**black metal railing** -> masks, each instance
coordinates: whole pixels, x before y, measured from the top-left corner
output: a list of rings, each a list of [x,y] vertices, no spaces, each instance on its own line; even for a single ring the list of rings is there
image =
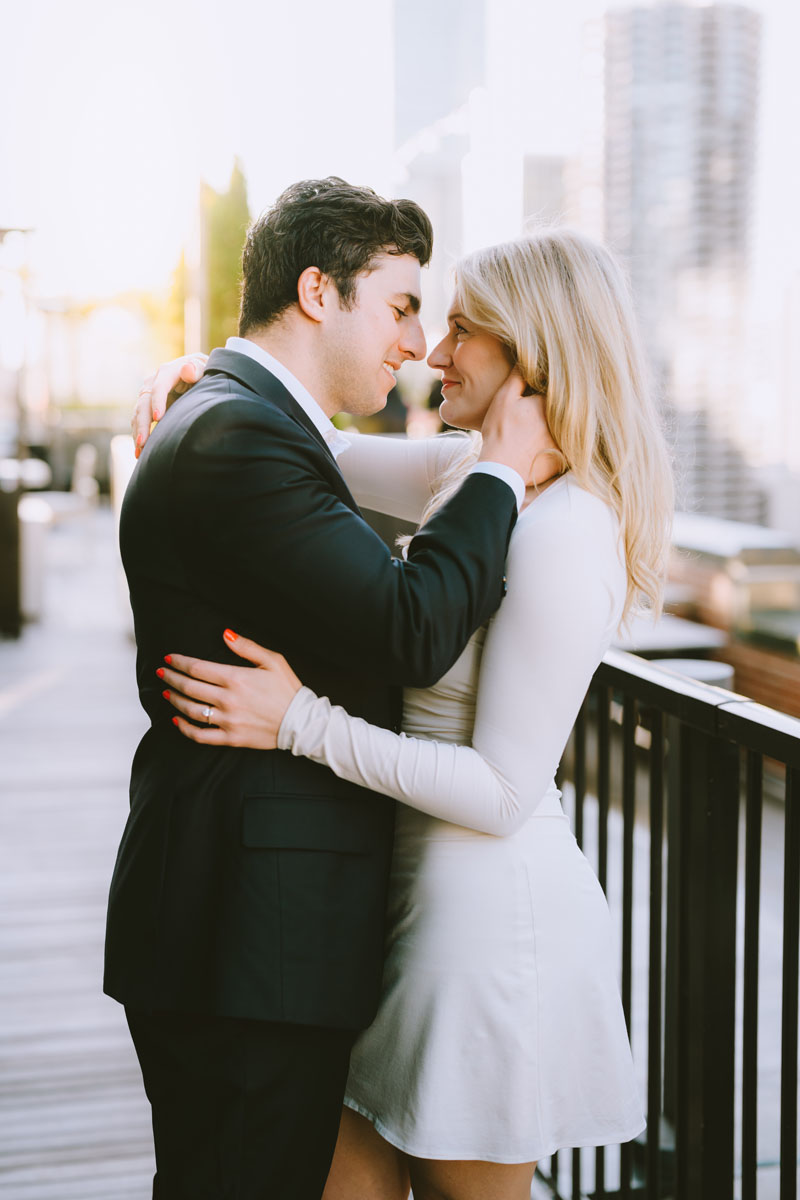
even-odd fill
[[[628,654],[612,651],[596,673],[563,760],[559,780],[577,837],[605,889],[619,937],[621,996],[648,1113],[647,1134],[627,1146],[558,1154],[540,1165],[539,1175],[562,1200],[639,1196],[693,1200],[797,1199],[798,947],[800,936],[800,722],[722,689],[702,684]],[[780,955],[773,930],[782,929]]]

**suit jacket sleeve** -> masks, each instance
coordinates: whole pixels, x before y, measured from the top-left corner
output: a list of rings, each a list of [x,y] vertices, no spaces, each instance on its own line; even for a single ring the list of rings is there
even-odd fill
[[[373,674],[390,683],[426,686],[440,677],[455,660],[472,632],[496,610],[502,597],[505,553],[517,514],[512,490],[494,477],[473,475],[412,541],[406,562],[394,558],[357,512],[331,458],[291,417],[260,401],[233,398],[197,417],[182,438],[173,462],[172,481],[178,536],[175,549],[214,602],[229,602],[232,579],[243,599],[241,632],[288,655],[302,651],[338,667]]]

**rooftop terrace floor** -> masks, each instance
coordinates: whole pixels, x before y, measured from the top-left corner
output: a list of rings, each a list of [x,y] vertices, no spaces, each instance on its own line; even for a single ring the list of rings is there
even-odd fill
[[[107,891],[119,838],[126,818],[129,764],[146,723],[135,690],[133,646],[110,511],[102,508],[91,517],[55,528],[48,537],[43,620],[28,625],[19,641],[0,641],[0,1196],[22,1200],[148,1200],[154,1168],[148,1107],[121,1007],[102,994],[102,948]],[[779,994],[780,867],[764,889],[762,916],[762,1027],[764,1031],[759,1196],[768,1200],[777,1195],[775,1104],[777,1089],[774,1036]],[[765,816],[765,855],[780,862],[779,814],[772,808]],[[647,879],[637,878],[635,937],[645,926]],[[592,860],[592,816],[587,812],[587,852]],[[619,871],[611,853],[611,901]],[[634,1049],[645,1047],[634,1015]],[[634,990],[647,985],[639,971]]]
[[[19,1200],[143,1200],[150,1195],[153,1166],[149,1112],[122,1008],[101,993],[102,953],[106,896],[117,845],[126,816],[128,774],[132,753],[145,725],[134,685],[134,648],[120,596],[111,515],[104,511],[50,532],[43,621],[28,625],[19,641],[0,641],[0,1125],[0,1195]]]

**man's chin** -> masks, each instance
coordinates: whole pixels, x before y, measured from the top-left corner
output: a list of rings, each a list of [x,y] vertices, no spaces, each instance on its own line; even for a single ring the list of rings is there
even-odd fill
[[[374,415],[383,410],[387,404],[387,395],[379,396],[374,396],[355,403],[351,402],[348,407],[342,410],[353,416],[369,416]]]

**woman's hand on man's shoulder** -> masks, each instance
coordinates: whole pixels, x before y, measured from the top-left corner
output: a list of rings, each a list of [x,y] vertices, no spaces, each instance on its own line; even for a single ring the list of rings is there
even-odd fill
[[[136,458],[138,458],[152,430],[153,424],[162,418],[168,407],[195,384],[203,375],[208,356],[199,352],[179,357],[159,366],[156,371],[145,379],[139,392],[131,423]]]

